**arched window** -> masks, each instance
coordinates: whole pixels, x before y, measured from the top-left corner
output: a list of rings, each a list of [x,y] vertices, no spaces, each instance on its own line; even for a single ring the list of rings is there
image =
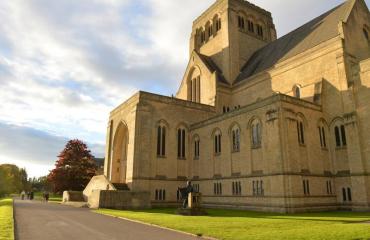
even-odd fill
[[[326,133],[324,124],[322,121],[319,123],[318,130],[319,130],[320,144],[322,148],[326,148],[327,147],[326,138]]]
[[[301,98],[301,87],[299,85],[295,85],[293,88],[293,92],[294,96],[295,97],[299,99]]]
[[[346,134],[345,127],[344,125],[336,125],[334,128],[335,137],[336,147],[343,147],[347,146]]]
[[[238,18],[238,26],[240,29],[244,29],[245,23],[244,17],[239,15]]]
[[[263,37],[264,33],[263,35],[263,27],[261,25],[257,24],[257,34],[261,37]]]
[[[240,130],[238,126],[234,126],[232,129],[231,134],[232,132],[232,151],[235,152],[239,152],[240,150]]]
[[[221,30],[221,18],[217,15],[216,14],[213,18],[214,34],[218,33],[217,32]]]
[[[186,135],[186,130],[183,128],[179,128],[177,132],[177,136],[178,150],[178,158],[181,159],[185,159],[186,157],[186,138],[185,133]]]
[[[208,37],[211,38],[209,37],[213,36],[213,25],[211,25],[213,24],[209,25],[208,30]]]
[[[161,157],[165,157],[166,153],[166,127],[163,125],[159,125],[157,129],[157,156]]]
[[[216,30],[217,32],[221,30],[221,25],[222,27],[221,22],[221,18],[218,18],[216,22]]]
[[[204,30],[201,30],[201,43],[205,43],[206,41],[206,35]]]
[[[300,120],[297,121],[297,126],[298,140],[299,144],[303,145],[305,144],[304,129],[304,125],[302,121]]]
[[[369,41],[370,40],[369,33],[365,27],[364,26],[363,31],[364,35],[367,40]]]
[[[218,129],[214,135],[214,151],[215,155],[217,155],[221,154],[221,133]]]
[[[256,120],[253,121],[251,125],[251,132],[252,144],[252,148],[257,148],[261,147],[261,125],[260,121],[256,119]]]
[[[199,137],[196,137],[194,141],[194,159],[197,159],[195,160],[199,159],[200,153],[200,141]]]
[[[344,188],[342,188],[342,195],[344,203],[346,200],[347,202],[347,198],[346,189]]]
[[[188,78],[187,86],[188,92],[188,100],[193,102],[200,103],[201,101],[201,72],[198,66],[194,66],[190,72]]]
[[[254,24],[252,20],[248,20],[247,22],[248,26],[248,31],[254,33]]]

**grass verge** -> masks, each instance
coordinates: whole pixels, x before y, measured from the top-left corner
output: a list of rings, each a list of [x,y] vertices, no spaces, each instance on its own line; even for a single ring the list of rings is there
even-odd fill
[[[106,214],[140,221],[190,233],[203,236],[207,236],[227,240],[246,240],[251,239],[255,240],[270,239],[278,240],[295,239],[319,240],[326,239],[330,240],[345,239],[370,239],[370,224],[365,222],[370,221],[370,213],[339,212],[290,214],[289,215],[270,213],[261,213],[245,211],[231,210],[207,210],[208,216],[193,217],[175,215],[175,209],[156,209],[137,211],[127,211],[103,209],[94,211],[101,214]]]
[[[0,239],[13,240],[14,240],[14,227],[13,208],[13,200],[11,199],[0,199]]]

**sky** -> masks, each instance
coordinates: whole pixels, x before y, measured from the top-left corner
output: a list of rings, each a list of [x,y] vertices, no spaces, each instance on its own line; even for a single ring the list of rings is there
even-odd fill
[[[10,163],[26,168],[30,177],[47,175],[68,140],[77,138],[86,142],[95,157],[104,157],[105,137],[109,112],[137,91],[142,90],[167,95],[175,94],[179,85],[188,60],[188,41],[190,36],[192,21],[216,0],[65,0],[61,1],[39,0],[14,0],[0,2],[0,163]],[[339,4],[343,0],[312,0],[308,1],[286,0],[251,0],[251,2],[271,12],[279,37]],[[370,0],[365,0],[369,7]]]

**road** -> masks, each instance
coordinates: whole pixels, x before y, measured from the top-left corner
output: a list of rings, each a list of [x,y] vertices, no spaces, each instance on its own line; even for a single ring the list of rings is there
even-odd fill
[[[16,240],[72,240],[76,239],[81,240],[198,240],[201,239],[193,236],[151,226],[133,222],[117,218],[106,216],[91,212],[89,209],[75,208],[52,203],[43,203],[36,201],[29,201],[15,200],[15,216]]]

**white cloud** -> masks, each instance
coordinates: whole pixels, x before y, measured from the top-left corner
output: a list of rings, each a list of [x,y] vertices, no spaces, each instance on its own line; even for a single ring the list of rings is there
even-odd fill
[[[55,1],[43,0],[13,0],[0,2],[0,122],[37,129],[64,138],[80,138],[88,142],[105,144],[106,123],[110,111],[139,89],[169,95],[176,92],[188,59],[189,36],[193,20],[216,0],[82,0],[78,1],[72,0]],[[282,1],[254,0],[252,2],[272,12],[279,35],[284,34],[340,3],[340,0],[326,1],[300,1],[286,0]],[[4,155],[8,159],[24,159],[17,156],[18,147],[9,145],[13,150]],[[30,156],[37,153],[30,151]]]

